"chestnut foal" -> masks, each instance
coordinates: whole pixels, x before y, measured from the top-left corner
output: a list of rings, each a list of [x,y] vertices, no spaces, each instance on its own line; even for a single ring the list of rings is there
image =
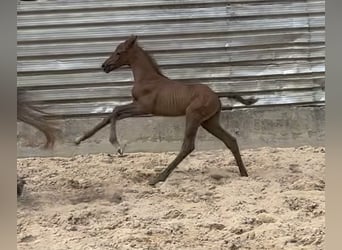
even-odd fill
[[[242,160],[237,142],[235,138],[221,127],[219,120],[221,109],[221,103],[217,94],[206,85],[202,84],[185,84],[168,78],[162,73],[154,59],[137,44],[137,36],[131,36],[125,41],[119,44],[113,53],[102,65],[104,72],[108,73],[124,65],[128,65],[132,70],[134,78],[134,82],[132,92],[133,102],[129,104],[115,107],[112,113],[101,122],[82,136],[78,137],[75,141],[77,145],[82,141],[92,136],[99,130],[108,124],[111,123],[110,138],[110,142],[117,148],[119,153],[123,154],[118,142],[116,132],[116,121],[130,117],[136,117],[149,115],[160,116],[185,116],[186,122],[185,134],[182,146],[180,151],[174,160],[157,176],[148,182],[151,186],[159,182],[165,181],[178,164],[195,149],[195,138],[199,127],[201,126],[210,133],[222,141],[232,152],[238,165],[241,176],[248,176],[247,171]],[[240,96],[234,95],[230,97],[246,105],[250,105],[256,102],[258,99],[245,99]]]

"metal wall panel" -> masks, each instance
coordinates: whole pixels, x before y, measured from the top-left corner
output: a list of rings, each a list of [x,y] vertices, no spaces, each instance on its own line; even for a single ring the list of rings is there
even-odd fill
[[[224,97],[230,92],[256,96],[259,100],[253,107],[276,105],[325,105],[325,16],[324,1],[318,0],[281,1],[259,0],[211,0],[207,1],[193,0],[134,0],[128,1],[82,0],[49,1],[18,1],[18,31],[17,36],[18,58],[17,65],[18,77],[17,86],[28,90],[32,99],[46,106],[46,110],[59,117],[99,115],[110,112],[115,106],[129,102],[132,83],[132,74],[128,68],[123,68],[109,74],[103,73],[100,68],[101,64],[117,44],[132,34],[138,35],[140,44],[153,55],[165,74],[173,79],[181,80],[186,83],[199,82],[207,84],[220,94],[224,109],[229,107],[240,108],[241,104],[233,102]]]

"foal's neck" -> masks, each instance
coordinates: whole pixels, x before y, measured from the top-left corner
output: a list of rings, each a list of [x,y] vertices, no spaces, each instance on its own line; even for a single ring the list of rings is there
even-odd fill
[[[135,82],[139,82],[143,81],[154,80],[160,78],[166,78],[161,72],[156,64],[153,60],[141,47],[137,46],[134,49],[134,54],[131,59],[130,62],[130,66],[132,70]]]

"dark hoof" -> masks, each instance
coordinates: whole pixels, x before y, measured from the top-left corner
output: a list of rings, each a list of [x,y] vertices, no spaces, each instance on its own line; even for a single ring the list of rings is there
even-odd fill
[[[240,176],[244,177],[248,177],[248,174],[246,173],[241,173]]]
[[[119,148],[117,151],[117,152],[119,155],[119,157],[123,157],[124,156],[123,152],[124,153],[122,148]]]
[[[247,105],[251,105],[255,103],[260,99],[257,98],[249,98],[247,101]]]
[[[161,179],[157,177],[158,178],[153,178],[149,180],[148,184],[153,187],[155,187],[156,184],[163,181],[162,179],[161,181]]]
[[[75,145],[79,145],[81,142],[81,138],[79,137],[75,139],[74,142]]]

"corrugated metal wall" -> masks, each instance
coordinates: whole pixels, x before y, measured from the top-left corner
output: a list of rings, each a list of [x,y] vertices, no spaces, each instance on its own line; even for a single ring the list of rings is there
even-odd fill
[[[132,0],[128,1],[86,0],[61,0],[55,1],[18,2],[18,42],[17,83],[19,88],[25,88],[30,91],[32,99],[45,104],[48,111],[60,116],[79,116],[101,114],[111,111],[115,105],[126,103],[131,100],[130,93],[132,81],[130,69],[121,69],[106,75],[101,71],[100,66],[117,44],[132,34],[138,35],[140,44],[153,54],[165,74],[171,78],[191,82],[201,82],[207,84],[222,95],[227,92],[233,92],[257,96],[259,100],[256,106],[289,104],[300,105],[324,105],[325,65],[325,14],[324,1],[318,0],[286,1],[244,0],[186,0]],[[221,97],[225,107],[229,104],[239,107],[238,103],[228,103],[227,98]]]

